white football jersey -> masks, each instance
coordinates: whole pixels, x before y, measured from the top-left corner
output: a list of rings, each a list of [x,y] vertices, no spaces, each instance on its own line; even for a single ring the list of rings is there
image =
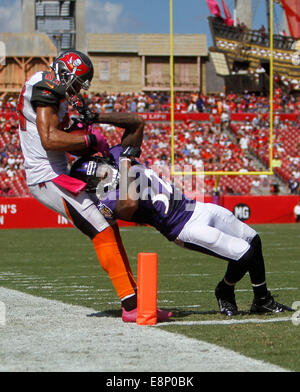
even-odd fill
[[[21,147],[24,158],[24,162],[27,184],[32,185],[51,180],[61,174],[66,174],[68,162],[66,153],[59,151],[47,151],[43,148],[36,123],[36,114],[33,102],[40,103],[47,105],[51,105],[55,104],[59,107],[58,112],[59,121],[62,123],[68,113],[68,104],[64,97],[63,90],[58,84],[58,82],[52,78],[50,73],[44,72],[37,72],[26,82],[20,95],[18,105],[19,119],[20,121],[19,132]]]

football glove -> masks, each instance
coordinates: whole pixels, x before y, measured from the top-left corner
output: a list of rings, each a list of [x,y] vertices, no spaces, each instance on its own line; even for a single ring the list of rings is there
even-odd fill
[[[125,147],[123,152],[121,153],[120,157],[124,157],[129,158],[133,157],[134,158],[139,158],[141,154],[141,150],[140,147],[134,146],[129,146]]]
[[[79,117],[82,122],[87,125],[90,125],[98,121],[98,113],[95,113],[90,110],[91,109],[86,108],[83,110],[79,111],[80,115],[80,117]]]
[[[100,152],[104,156],[108,156],[109,154],[109,146],[107,142],[107,139],[96,129],[92,129],[88,135],[87,133],[88,146],[91,146],[96,152]]]

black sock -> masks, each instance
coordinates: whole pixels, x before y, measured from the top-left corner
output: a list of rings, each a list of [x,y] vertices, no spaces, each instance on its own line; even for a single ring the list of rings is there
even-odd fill
[[[266,282],[262,282],[261,284],[256,285],[252,285],[255,299],[259,299],[264,297],[266,296],[268,292]]]
[[[248,263],[248,269],[252,285],[260,285],[266,281],[264,259],[262,249],[262,245],[260,237],[258,235],[253,238],[253,239],[251,243],[251,247],[253,251],[252,253],[253,253],[251,258]]]
[[[247,266],[255,298],[261,298],[267,295],[267,287],[266,280],[264,259],[262,249],[262,244],[259,235],[256,235],[253,239],[250,244],[250,248],[239,262],[243,262]]]
[[[251,241],[249,249],[240,260],[236,261],[229,261],[226,273],[225,274],[225,280],[231,283],[236,283],[241,280],[248,270],[255,298],[259,298],[264,297],[267,293],[267,289],[265,273],[265,269],[261,240],[258,234]]]
[[[225,282],[224,277],[223,280],[219,282],[218,286],[217,287],[219,290],[219,294],[224,298],[230,298],[234,297],[234,285],[230,285]]]
[[[127,311],[130,311],[136,308],[137,308],[137,296],[136,294],[132,294],[131,296],[126,297],[126,298],[121,300],[122,307]]]
[[[236,261],[229,261],[225,275],[225,279],[229,282],[234,284],[240,281],[244,276],[248,270],[248,266],[246,262],[243,259]]]

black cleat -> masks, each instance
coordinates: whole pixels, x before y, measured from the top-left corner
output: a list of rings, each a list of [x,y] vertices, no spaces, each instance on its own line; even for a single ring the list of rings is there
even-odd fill
[[[225,296],[221,294],[221,289],[217,286],[215,290],[215,296],[216,296],[219,307],[221,313],[229,317],[230,317],[234,316],[238,314],[238,309],[236,303],[234,293],[232,297],[225,297]]]
[[[259,299],[254,299],[252,305],[250,309],[250,314],[257,313],[257,314],[270,313],[278,313],[286,311],[291,311],[291,312],[295,311],[291,308],[285,305],[276,302],[270,292],[268,290],[268,294],[266,296]]]

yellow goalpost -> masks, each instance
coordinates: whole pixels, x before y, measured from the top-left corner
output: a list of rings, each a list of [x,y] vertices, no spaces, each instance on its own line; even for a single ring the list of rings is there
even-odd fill
[[[269,87],[270,95],[270,110],[269,112],[270,116],[269,125],[270,123],[269,144],[269,171],[250,171],[246,172],[232,171],[192,171],[188,172],[175,170],[175,143],[174,108],[174,43],[173,20],[173,0],[169,0],[170,2],[170,43],[170,93],[171,97],[170,107],[171,129],[171,171],[172,175],[213,175],[218,177],[216,183],[218,183],[220,176],[229,175],[273,175],[273,126],[274,122],[273,115],[273,78],[274,74],[273,67],[273,14],[274,10],[273,5],[273,0],[270,1],[270,83]]]

